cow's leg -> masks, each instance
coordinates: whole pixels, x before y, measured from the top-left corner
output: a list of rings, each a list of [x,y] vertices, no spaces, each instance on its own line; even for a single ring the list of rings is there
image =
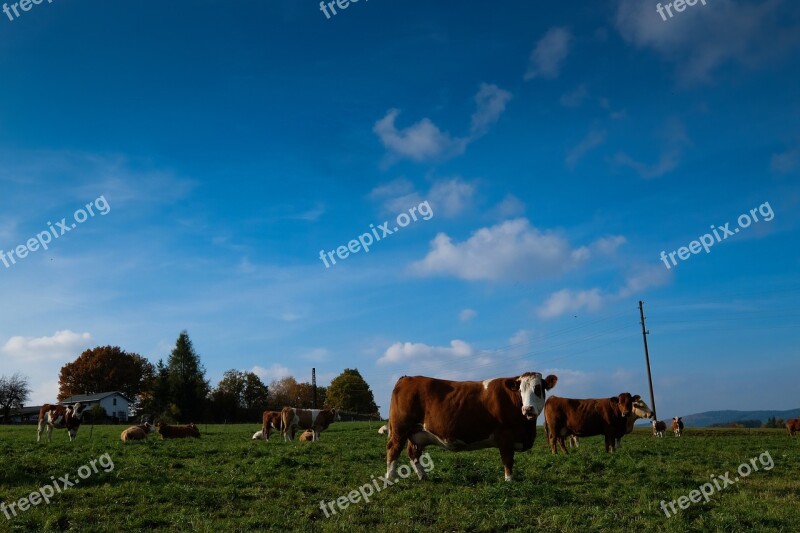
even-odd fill
[[[422,447],[416,444],[410,439],[409,440],[407,449],[407,453],[410,458],[411,464],[420,480],[424,480],[426,478],[426,474],[419,464],[419,460],[422,455],[423,451]]]
[[[563,435],[559,435],[557,442],[564,454],[567,454],[568,452],[567,448],[565,444],[565,440]]]
[[[499,443],[499,449],[504,469],[505,481],[510,482],[513,478],[514,451],[513,442],[506,440],[508,441]]]
[[[49,424],[47,424],[45,429],[47,436],[48,442],[52,442],[52,438],[53,426]]]
[[[407,432],[404,428],[396,428],[392,431],[387,443],[387,457],[386,455],[387,468],[386,479],[393,480],[396,476],[396,464],[400,454],[408,439]]]
[[[37,431],[37,442],[40,442],[42,430],[43,430],[43,422],[41,419],[38,424]]]
[[[612,435],[606,434],[605,437],[605,445],[607,453],[613,453],[614,449],[614,445],[615,437]]]

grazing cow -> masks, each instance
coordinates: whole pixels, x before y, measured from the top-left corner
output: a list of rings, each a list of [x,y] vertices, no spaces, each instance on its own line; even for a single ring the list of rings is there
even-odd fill
[[[790,437],[794,437],[797,432],[800,431],[800,418],[791,419],[787,420],[786,425],[787,431]]]
[[[313,432],[312,442],[319,440],[321,431],[327,429],[330,424],[341,419],[339,415],[335,409],[302,409],[289,407],[285,407],[281,412],[283,425],[282,432],[284,440],[293,440],[295,429],[299,428],[304,430],[309,429]]]
[[[681,417],[674,417],[672,421],[672,431],[676,437],[680,437],[684,428],[684,424]]]
[[[130,427],[123,431],[122,432],[120,437],[123,442],[127,442],[133,440],[145,440],[148,434],[154,431],[154,428],[147,421],[143,424],[139,425]]]
[[[557,376],[551,375],[544,379],[540,373],[529,372],[515,377],[459,382],[420,376],[399,378],[391,396],[388,430],[386,479],[394,480],[397,461],[402,449],[408,440],[407,453],[420,480],[425,479],[425,473],[418,463],[426,446],[433,445],[452,451],[465,451],[498,447],[503,465],[506,481],[511,481],[515,451],[528,451],[533,445],[536,432],[536,420],[544,407],[546,392],[556,386]]]
[[[551,451],[556,455],[559,444],[564,453],[567,453],[564,437],[571,434],[581,437],[604,435],[606,451],[611,453],[616,449],[618,441],[625,435],[629,418],[633,411],[633,403],[640,399],[640,395],[632,396],[627,392],[611,398],[597,399],[576,399],[562,398],[553,396],[547,402],[544,409],[545,415],[545,423],[548,428],[548,435]]]
[[[384,425],[379,428],[378,433],[382,435],[386,435],[389,436],[390,434],[388,426],[388,424],[386,425]]]
[[[156,425],[157,430],[162,439],[179,438],[186,438],[190,437],[195,438],[200,438],[200,433],[196,426],[192,422],[188,425],[169,425],[164,422],[158,422]]]
[[[307,430],[301,434],[299,438],[299,441],[304,442],[302,441],[312,442],[314,438],[314,434],[312,430]]]
[[[666,430],[666,423],[663,421],[659,421],[653,420],[652,423],[653,431],[653,435],[658,437],[663,438],[664,434]]]
[[[53,429],[67,429],[70,441],[71,443],[75,438],[85,409],[79,401],[72,406],[46,404],[41,407],[38,420],[37,437],[37,442],[39,442],[43,429],[46,431],[48,442],[51,442]]]
[[[262,428],[260,437],[268,441],[272,430],[273,429],[281,431],[283,428],[282,415],[280,411],[270,411],[268,410],[263,412],[262,419]]]
[[[640,419],[649,419],[653,417],[653,413],[652,412],[644,401],[640,399],[633,401],[631,416],[628,416],[625,434],[629,434],[633,431],[635,422]],[[577,436],[573,434],[567,434],[567,446],[577,448],[579,447],[579,440]],[[621,447],[621,439],[615,439],[615,450],[620,449]],[[549,437],[549,431],[545,422],[545,430]]]

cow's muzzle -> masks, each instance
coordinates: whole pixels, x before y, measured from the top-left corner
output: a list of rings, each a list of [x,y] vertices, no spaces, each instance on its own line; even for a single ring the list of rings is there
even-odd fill
[[[538,414],[534,408],[535,407],[523,407],[522,409],[522,413],[528,420],[532,420],[538,417]]]

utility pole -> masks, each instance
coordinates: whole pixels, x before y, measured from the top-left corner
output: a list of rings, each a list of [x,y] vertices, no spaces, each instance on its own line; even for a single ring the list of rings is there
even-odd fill
[[[648,378],[651,403],[654,420],[657,420],[656,412],[656,408],[654,396],[652,378],[651,373],[649,353],[647,341],[647,336],[650,332],[646,329],[645,322],[645,318],[643,310],[643,302],[639,300],[639,306],[642,329],[644,344],[644,348],[646,360]]]
[[[312,379],[313,401],[312,405],[314,409],[317,409],[317,386],[316,381],[315,368],[312,368]]]

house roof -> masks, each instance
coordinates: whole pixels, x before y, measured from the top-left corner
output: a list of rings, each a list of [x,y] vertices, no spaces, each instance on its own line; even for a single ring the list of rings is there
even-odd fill
[[[110,391],[112,392],[107,392],[85,395],[73,395],[59,402],[61,404],[73,404],[79,402],[92,402],[99,401],[109,396],[117,394],[129,402],[133,401],[119,391]]]

